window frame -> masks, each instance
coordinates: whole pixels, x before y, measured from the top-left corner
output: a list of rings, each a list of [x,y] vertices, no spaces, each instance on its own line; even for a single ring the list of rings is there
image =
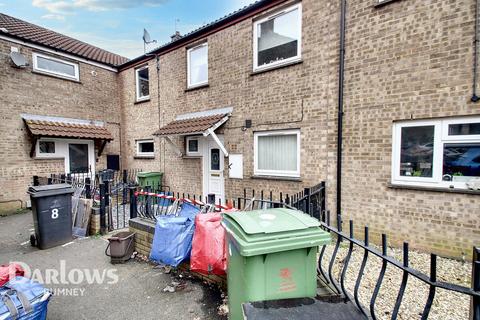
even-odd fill
[[[51,56],[35,52],[32,52],[33,71],[40,73],[54,76],[59,78],[77,81],[79,81],[79,66],[78,64]],[[63,73],[56,72],[51,70],[40,68],[38,67],[38,63],[37,59],[40,57],[49,60],[69,65],[74,67],[75,75],[71,76]]]
[[[59,149],[58,140],[45,138],[41,138],[36,141],[35,152],[35,158],[38,159],[42,159],[61,158],[65,156],[61,154],[63,153]],[[41,153],[40,150],[40,142],[53,142],[55,146],[55,152],[53,153]]]
[[[187,87],[188,89],[206,85],[209,83],[209,61],[208,56],[209,58],[209,53],[208,42],[204,42],[200,44],[187,49]],[[200,48],[202,47],[206,47],[207,52],[207,77],[206,81],[201,82],[192,84],[190,74],[191,76],[191,52],[195,50]]]
[[[198,157],[202,155],[201,142],[201,136],[187,136],[185,139],[185,144],[186,156],[191,157]],[[197,140],[198,146],[198,150],[195,152],[190,151],[189,148],[189,141],[191,141],[192,140]]]
[[[467,189],[465,182],[453,181],[443,181],[444,149],[445,145],[452,144],[469,144],[480,143],[480,135],[448,135],[448,127],[450,124],[469,123],[476,123],[480,122],[480,117],[457,117],[455,118],[443,118],[427,120],[412,120],[395,122],[392,127],[392,151],[391,174],[391,181],[392,185],[418,186],[423,187],[436,187],[448,189],[452,188],[459,189]],[[434,126],[435,129],[433,145],[433,160],[432,177],[424,177],[400,176],[401,130],[405,127],[418,127],[420,126]]]
[[[287,129],[283,130],[262,131],[254,132],[254,176],[266,176],[281,177],[300,178],[301,170],[300,172],[301,162],[301,133],[300,129]],[[284,170],[263,170],[258,168],[258,138],[264,136],[272,136],[291,135],[294,134],[297,136],[297,161],[296,170],[292,171]]]
[[[299,1],[299,3],[293,5],[285,8],[279,11],[276,11],[265,17],[258,20],[253,21],[253,72],[274,68],[288,64],[298,61],[302,60],[302,5]],[[262,66],[258,66],[258,25],[266,21],[273,19],[290,12],[296,10],[297,8],[299,13],[298,18],[298,27],[299,37],[297,40],[297,54],[296,56],[274,62]]]
[[[149,100],[150,98],[150,75],[149,75],[148,84],[149,94],[145,96],[140,97],[140,93],[139,76],[139,72],[145,69],[147,69],[149,74],[149,67],[148,65],[144,65],[135,69],[135,84],[136,100],[137,102]]]
[[[155,155],[155,143],[154,139],[140,139],[135,141],[136,145],[136,156],[139,157],[154,157]],[[140,144],[142,144],[143,143],[152,143],[153,145],[153,152],[141,152],[140,149]]]

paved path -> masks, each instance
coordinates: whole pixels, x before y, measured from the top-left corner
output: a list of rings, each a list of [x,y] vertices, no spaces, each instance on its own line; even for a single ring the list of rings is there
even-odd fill
[[[67,274],[76,268],[99,272],[118,276],[118,282],[113,284],[106,283],[96,284],[89,284],[83,281],[79,284],[46,285],[56,291],[57,295],[53,297],[49,305],[48,319],[179,319],[223,319],[218,316],[216,311],[220,298],[219,293],[197,282],[188,282],[186,288],[182,291],[167,294],[162,291],[173,279],[171,275],[165,274],[147,264],[134,261],[121,265],[111,265],[104,253],[107,242],[102,238],[88,238],[81,240],[76,240],[71,244],[46,250],[39,250],[30,246],[28,242],[30,232],[33,228],[31,213],[25,213],[7,217],[0,217],[0,264],[5,264],[11,261],[21,261],[38,270],[43,278],[47,277],[45,269],[61,270],[61,265],[65,263]],[[72,276],[74,281],[78,280],[78,272]],[[106,276],[107,282],[113,278]]]

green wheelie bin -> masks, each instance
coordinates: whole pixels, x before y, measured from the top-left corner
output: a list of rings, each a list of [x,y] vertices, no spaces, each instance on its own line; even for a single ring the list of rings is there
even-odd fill
[[[137,173],[138,182],[140,186],[140,187],[144,188],[148,186],[151,187],[151,191],[161,191],[163,174],[162,172],[141,172]]]
[[[227,274],[227,279],[229,302],[229,320],[239,320],[243,319],[242,303],[246,302],[303,297],[315,297],[317,288],[316,271],[318,247],[329,243],[331,238],[329,233],[321,229],[319,221],[299,211],[281,208],[261,210],[245,212],[229,212],[224,214],[223,224],[227,232],[226,244],[228,265]]]

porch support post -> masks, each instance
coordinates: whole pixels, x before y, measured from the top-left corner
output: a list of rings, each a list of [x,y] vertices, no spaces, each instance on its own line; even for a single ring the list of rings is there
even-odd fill
[[[98,151],[98,157],[102,156],[100,155],[102,154],[107,142],[107,140],[103,140]]]
[[[169,136],[163,136],[167,143],[171,146],[178,157],[182,157],[183,156],[183,152],[178,147],[170,138]]]
[[[229,155],[228,151],[226,149],[223,144],[215,133],[213,128],[210,128],[203,134],[205,137],[209,135],[211,135],[214,140],[217,144],[224,154],[225,157],[228,157]]]
[[[32,139],[32,143],[30,152],[30,156],[32,159],[35,153],[36,145],[39,138],[38,136],[33,136]]]

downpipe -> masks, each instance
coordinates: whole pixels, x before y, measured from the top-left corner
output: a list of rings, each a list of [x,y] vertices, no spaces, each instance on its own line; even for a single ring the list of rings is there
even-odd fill
[[[475,25],[474,46],[473,69],[473,77],[472,94],[471,101],[475,103],[479,101],[480,97],[476,94],[478,78],[477,74],[478,70],[478,56],[479,34],[479,30],[478,26],[479,20],[480,0],[476,0],[475,15]]]
[[[341,227],[341,209],[342,193],[341,195],[342,187],[342,159],[343,147],[342,149],[343,141],[343,127],[344,105],[344,80],[345,58],[345,51],[346,7],[347,3],[346,0],[341,0],[340,32],[340,40],[339,63],[339,72],[338,95],[338,106],[337,129],[337,175],[336,205],[337,221],[340,231]]]

